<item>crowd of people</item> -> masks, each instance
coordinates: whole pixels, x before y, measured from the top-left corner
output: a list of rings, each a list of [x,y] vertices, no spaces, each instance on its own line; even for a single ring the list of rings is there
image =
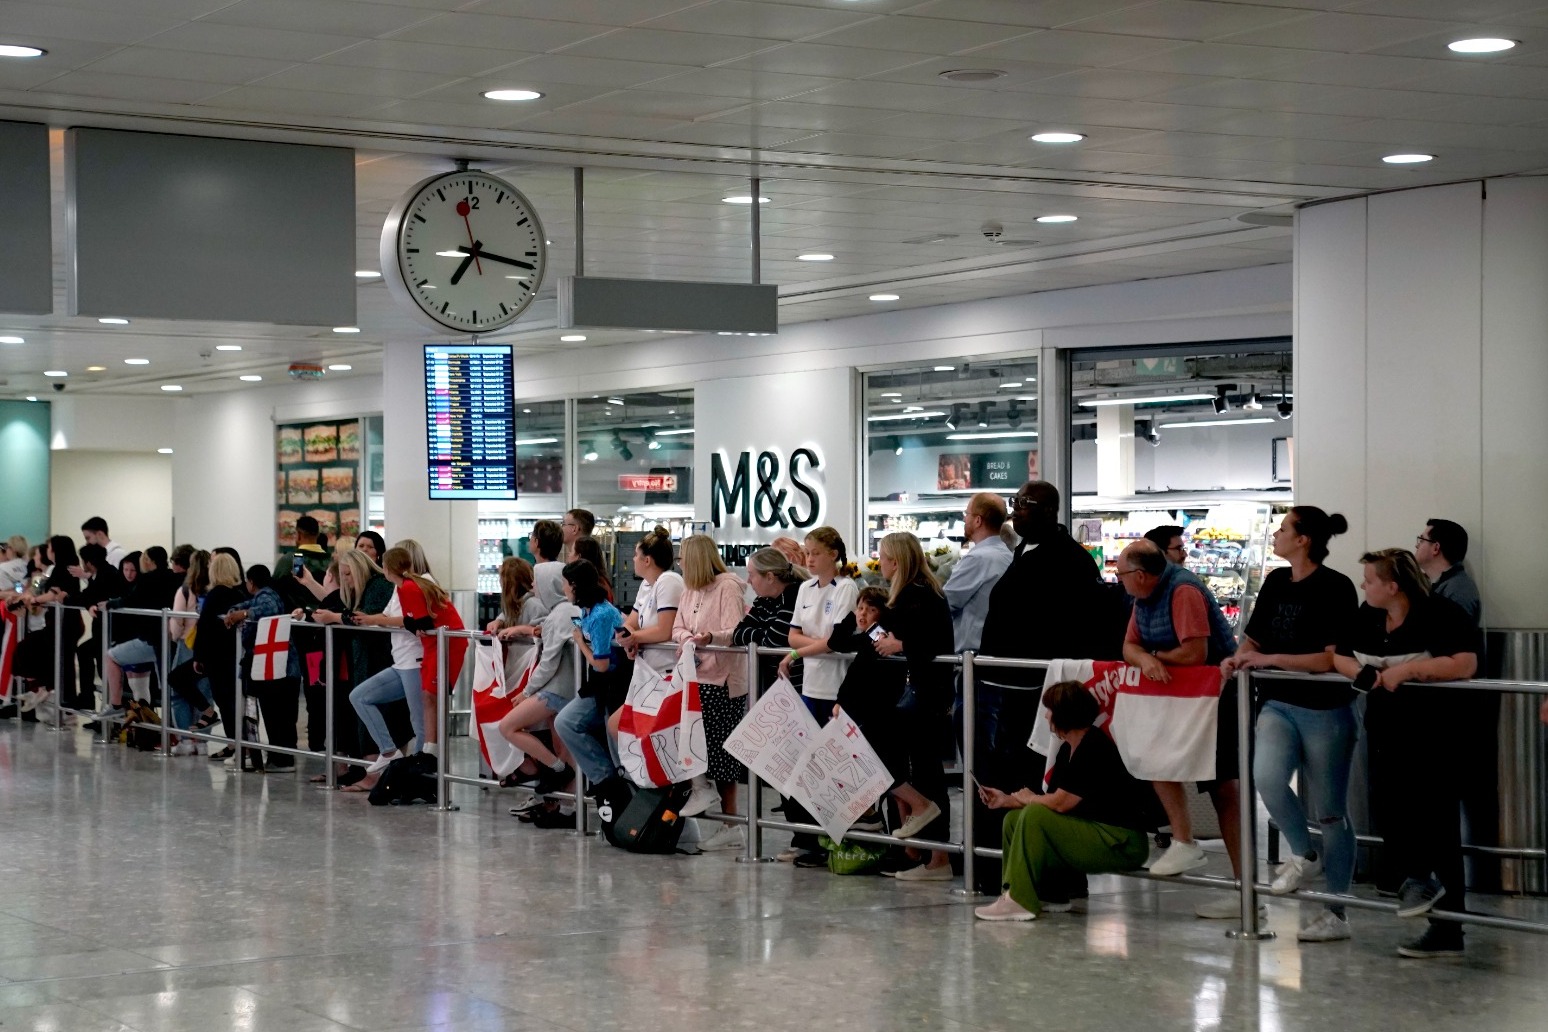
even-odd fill
[[[951,819],[945,767],[961,745],[962,679],[936,656],[969,651],[998,658],[1122,660],[1153,683],[1169,683],[1178,667],[1217,667],[1223,677],[1215,728],[1215,778],[1196,787],[1212,798],[1234,874],[1241,876],[1237,826],[1240,750],[1251,746],[1255,788],[1291,850],[1272,875],[1271,892],[1286,895],[1320,877],[1332,896],[1350,894],[1357,858],[1348,798],[1357,739],[1367,739],[1372,818],[1384,840],[1378,888],[1397,897],[1400,917],[1464,907],[1459,780],[1434,758],[1432,727],[1438,717],[1477,710],[1465,692],[1432,684],[1475,676],[1483,649],[1479,592],[1466,571],[1467,531],[1450,520],[1428,520],[1413,549],[1386,548],[1361,555],[1363,604],[1349,578],[1323,564],[1346,519],[1309,505],[1290,508],[1272,537],[1281,565],[1268,573],[1238,636],[1205,583],[1188,570],[1184,527],[1161,526],[1121,551],[1114,585],[1058,521],[1060,498],[1052,484],[1031,480],[1007,503],[992,492],[973,495],[963,513],[968,551],[941,583],[912,533],[888,533],[878,544],[882,588],[858,585],[843,536],[830,526],[776,541],[748,557],[746,583],[728,570],[712,537],[692,534],[677,548],[660,527],[634,545],[635,598],[621,612],[586,510],[535,524],[526,545],[535,562],[512,556],[500,568],[500,615],[481,629],[504,646],[507,674],[521,695],[497,729],[525,758],[501,784],[532,789],[531,802],[510,812],[537,827],[571,826],[573,818],[549,794],[573,792],[578,770],[599,799],[621,779],[617,723],[639,664],[664,674],[694,645],[710,762],[681,812],[737,814],[745,770],[724,746],[746,709],[746,666],[704,647],[758,645],[785,653],[759,670],[764,684],[786,677],[821,724],[844,709],[879,753],[894,781],[880,805],[856,824],[904,840],[946,841]],[[154,668],[167,651],[176,728],[254,741],[242,759],[253,770],[294,770],[302,698],[306,699],[308,748],[321,749],[327,685],[334,686],[335,751],[361,760],[336,774],[342,791],[368,792],[395,759],[420,752],[436,762],[438,696],[458,680],[469,639],[451,638],[441,685],[436,630],[464,627],[417,541],[387,542],[372,530],[329,551],[314,519],[299,519],[296,546],[271,566],[244,566],[233,548],[126,551],[97,517],[82,525],[82,546],[62,535],[34,548],[14,537],[0,546],[4,603],[28,626],[13,668],[30,688],[7,716],[94,711],[97,657],[104,657],[101,721],[124,716],[126,673]],[[976,912],[985,921],[1024,921],[1082,905],[1087,873],[1136,870],[1147,861],[1149,834],[1166,826],[1171,842],[1148,866],[1153,876],[1180,876],[1207,863],[1193,832],[1186,783],[1136,781],[1100,724],[1096,698],[1078,681],[1043,686],[1041,670],[985,666],[974,683],[978,844],[1001,844],[1004,861],[983,861],[979,872],[1000,898]],[[236,657],[252,651],[259,619],[289,612],[295,621],[284,677],[256,682]],[[954,857],[903,841],[882,860],[882,872],[903,881],[949,881]],[[1461,954],[1462,925],[1436,918],[1399,952],[1412,958]],[[1345,906],[1331,901],[1298,931],[1306,943],[1350,938]],[[807,868],[827,865],[827,852],[817,837],[798,833],[779,858]],[[1253,698],[1238,698],[1236,673],[1250,669],[1341,675],[1336,679],[1259,678]],[[728,822],[696,844],[703,850],[743,848],[745,827]],[[1027,746],[1041,708],[1058,745],[1047,758]],[[318,625],[341,626],[330,679]],[[118,607],[196,614],[169,620],[131,615],[95,618]],[[1199,905],[1201,918],[1237,917],[1234,897]],[[1254,742],[1237,741],[1238,707],[1254,706]],[[798,801],[784,799],[787,820],[811,823]],[[173,751],[196,753],[196,739],[182,735]],[[238,680],[255,707],[236,707]],[[348,634],[355,627],[390,628],[391,634]],[[209,758],[236,762],[230,745]]]

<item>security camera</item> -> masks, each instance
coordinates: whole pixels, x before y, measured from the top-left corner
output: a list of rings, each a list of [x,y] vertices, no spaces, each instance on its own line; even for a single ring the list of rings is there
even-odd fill
[[[199,357],[202,359],[208,359],[212,357],[213,352],[208,348],[204,348],[199,351]]]
[[[1004,235],[1004,228],[1002,224],[996,221],[988,221],[981,228],[981,232],[985,238],[991,241],[997,241]]]
[[[63,392],[66,388],[66,384],[63,382],[55,382],[51,385],[56,392]]]

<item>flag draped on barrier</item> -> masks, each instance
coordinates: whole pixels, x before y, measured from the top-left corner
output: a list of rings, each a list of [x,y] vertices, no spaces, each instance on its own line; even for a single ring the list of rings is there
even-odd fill
[[[620,713],[617,742],[621,762],[628,777],[640,787],[658,787],[689,780],[707,772],[707,748],[693,642],[685,642],[676,666],[664,677],[647,663],[637,661],[624,707]]]
[[[497,778],[502,778],[514,771],[524,759],[524,754],[497,731],[500,721],[511,712],[523,696],[542,646],[531,648],[513,686],[506,685],[503,652],[501,645],[479,642],[475,648],[473,691],[474,725],[477,731],[484,761]]]
[[[251,675],[253,681],[266,681],[282,679],[286,676],[291,626],[291,617],[287,615],[260,618],[252,656]]]
[[[0,697],[9,700],[11,691],[14,657],[18,633],[18,622],[16,614],[8,607],[0,607]]]
[[[1044,687],[1069,679],[1082,683],[1098,701],[1100,713],[1094,726],[1104,729],[1114,741],[1131,776],[1144,781],[1183,782],[1216,779],[1215,753],[1222,675],[1218,666],[1169,667],[1167,683],[1145,678],[1138,667],[1115,661],[1057,660],[1049,664]],[[1057,751],[1044,708],[1040,707],[1028,747],[1048,757],[1049,770]]]

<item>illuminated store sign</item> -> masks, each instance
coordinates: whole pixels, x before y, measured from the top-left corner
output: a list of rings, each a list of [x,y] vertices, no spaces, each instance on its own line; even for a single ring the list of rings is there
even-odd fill
[[[788,462],[782,462],[779,452],[767,450],[760,452],[742,451],[733,464],[724,451],[711,453],[711,524],[718,529],[735,523],[743,528],[809,528],[821,522],[824,510],[821,479],[822,462],[815,448],[806,445],[792,452]]]

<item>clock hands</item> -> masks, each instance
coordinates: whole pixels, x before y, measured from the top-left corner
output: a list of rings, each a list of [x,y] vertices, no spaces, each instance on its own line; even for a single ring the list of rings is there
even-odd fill
[[[458,248],[467,255],[461,262],[449,280],[449,284],[453,286],[457,285],[471,264],[477,260],[478,250],[478,243],[476,240],[472,249]]]
[[[485,257],[492,261],[510,265],[532,271],[536,270],[534,264],[510,258],[483,250],[480,242],[474,242],[473,247],[458,246],[457,250],[474,258]]]
[[[482,275],[481,263],[478,258],[478,244],[474,238],[469,219],[471,207],[468,201],[464,199],[459,201],[456,206],[456,211],[463,219],[472,249],[471,253],[480,275]],[[455,278],[452,282],[456,282]]]

